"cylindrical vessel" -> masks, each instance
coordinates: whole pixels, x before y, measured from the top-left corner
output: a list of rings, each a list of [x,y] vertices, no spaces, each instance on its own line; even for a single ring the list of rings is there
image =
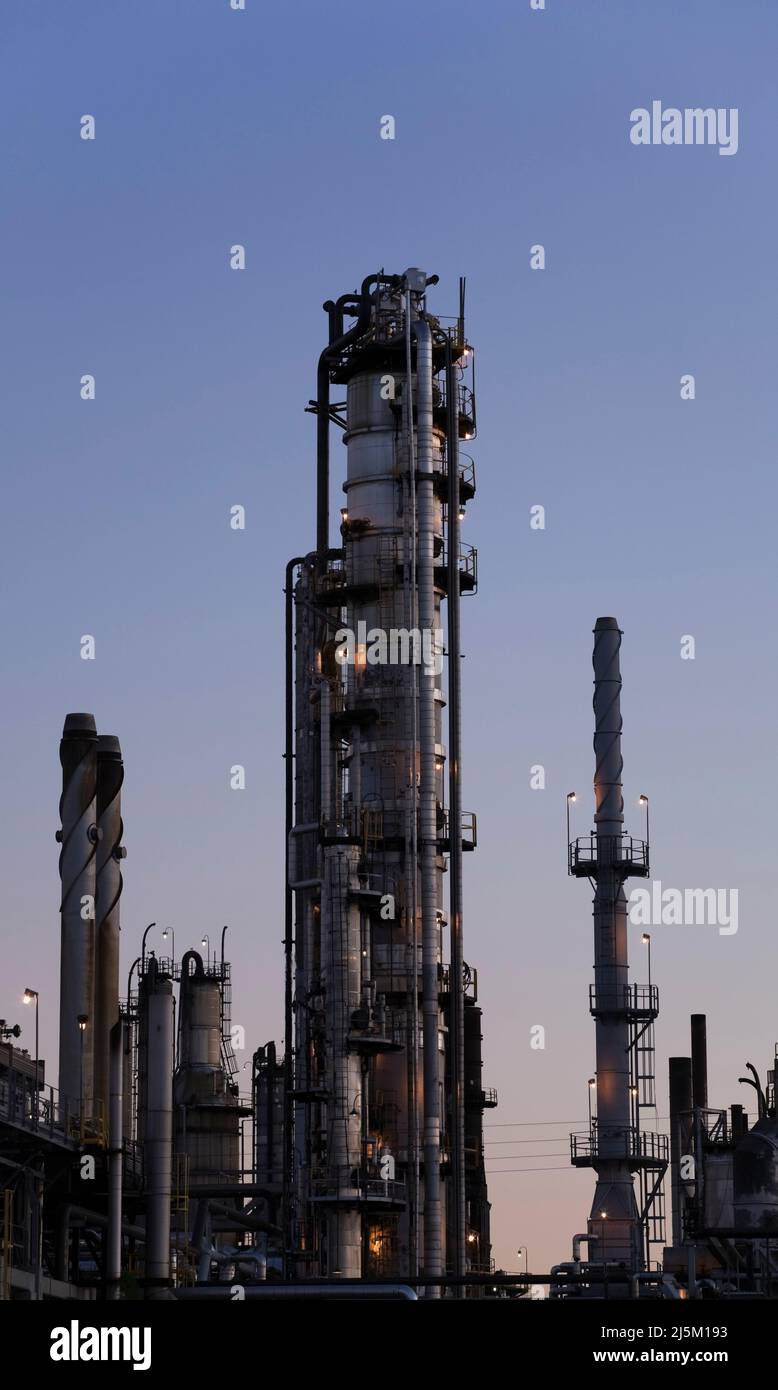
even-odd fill
[[[160,976],[155,958],[147,958],[146,970],[139,987],[140,1010],[143,1123],[143,1148],[146,1208],[146,1296],[152,1298],[170,1282],[170,1241],[173,1119],[172,1114],[173,1040],[173,994],[171,980]]]
[[[60,817],[61,939],[59,1047],[59,1081],[60,1105],[70,1114],[92,1115],[93,1105],[93,1068],[94,996],[96,808],[97,767],[97,737],[94,716],[86,713],[71,713],[66,716],[60,748],[63,777]]]
[[[680,1245],[684,1237],[684,1219],[686,1204],[686,1189],[681,1177],[681,1162],[684,1157],[691,1155],[692,1069],[691,1059],[686,1057],[669,1058],[670,1151],[671,1194],[672,1204],[672,1233],[673,1245]]]
[[[762,1116],[737,1146],[734,1153],[734,1225],[739,1230],[753,1230],[755,1234],[778,1234],[778,1120],[772,1116]]]
[[[109,1143],[109,1177],[108,1238],[106,1279],[107,1295],[108,1299],[118,1299],[121,1270],[121,1238],[123,1170],[123,1089],[124,1053],[124,1023],[119,1019],[112,1027],[109,1040],[109,1054],[110,1096],[108,1121]]]
[[[237,1180],[240,1172],[240,1116],[235,1091],[225,1070],[222,1053],[223,981],[219,967],[206,969],[197,951],[187,951],[182,960],[178,1027],[179,1031],[178,1065],[174,1083],[176,1151],[188,1157],[188,1181],[190,1190],[205,1182]]]

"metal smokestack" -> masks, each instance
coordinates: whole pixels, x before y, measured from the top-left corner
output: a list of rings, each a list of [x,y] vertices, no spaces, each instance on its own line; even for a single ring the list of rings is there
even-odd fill
[[[94,1092],[96,1105],[107,1117],[109,1101],[109,1060],[111,1031],[119,1018],[120,897],[122,888],[121,860],[126,852],[122,849],[121,787],[125,776],[119,740],[113,735],[100,735],[97,746],[97,809],[98,839],[96,859],[94,1064]]]
[[[56,836],[62,846],[59,862],[61,885],[61,927],[59,1077],[60,1104],[74,1114],[83,1099],[83,1114],[91,1114],[93,1095],[94,966],[95,937],[96,827],[97,736],[94,717],[87,713],[71,713],[66,716],[60,748],[60,759],[63,771],[63,788],[60,804],[61,829]],[[79,1016],[88,1020],[83,1035],[79,1027]]]
[[[682,1244],[684,1232],[683,1218],[686,1204],[685,1188],[681,1181],[680,1164],[682,1156],[690,1152],[692,1099],[692,1063],[690,1058],[684,1057],[669,1058],[670,1151],[672,1214],[672,1241],[675,1246]]]
[[[666,1136],[642,1130],[641,1110],[656,1107],[653,1026],[659,1010],[656,985],[630,985],[628,975],[626,879],[649,875],[649,844],[624,833],[622,796],[620,630],[614,617],[598,618],[594,631],[594,669],[595,833],[569,843],[568,873],[594,881],[594,983],[590,988],[590,1009],[596,1024],[596,1118],[591,1120],[588,1133],[571,1136],[571,1160],[578,1167],[594,1167],[597,1177],[588,1230],[597,1263],[621,1265],[630,1275],[645,1269],[652,1244],[664,1241],[662,1206],[655,1206],[669,1158]],[[638,1207],[633,1174],[639,1174],[640,1202]]]
[[[594,631],[594,707],[596,886],[594,902],[596,1030],[597,1125],[596,1189],[589,1225],[590,1233],[598,1236],[597,1257],[625,1263],[635,1268],[638,1215],[625,1139],[631,1129],[629,1029],[626,1011],[628,984],[627,909],[621,861],[621,837],[623,832],[621,679],[620,666],[621,632],[615,617],[598,618]]]
[[[693,1106],[703,1110],[707,1109],[708,1100],[707,1079],[707,1039],[706,1014],[693,1014],[691,1018],[691,1062]]]

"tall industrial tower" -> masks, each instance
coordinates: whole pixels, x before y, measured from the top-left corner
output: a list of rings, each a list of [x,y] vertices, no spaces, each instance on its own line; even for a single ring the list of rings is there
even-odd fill
[[[343,1277],[390,1273],[435,1275],[489,1267],[489,1223],[483,1159],[482,1113],[496,1098],[483,1088],[476,977],[462,955],[462,852],[475,848],[475,819],[461,808],[459,595],[476,590],[476,551],[459,540],[460,519],[475,490],[474,464],[458,447],[476,434],[472,354],[464,332],[464,281],[460,285],[459,315],[445,326],[427,311],[426,291],[438,278],[410,268],[404,275],[368,275],[359,291],[326,303],[330,338],[319,360],[317,400],[308,407],[317,415],[317,548],[287,566],[287,852],[284,1226],[287,1270]],[[339,546],[330,547],[330,424],[342,429],[347,457]],[[331,402],[331,385],[345,386],[345,401]],[[447,599],[447,638],[441,630],[442,599]]]
[[[622,635],[615,617],[600,617],[595,625],[593,659],[594,674],[595,830],[590,836],[575,839],[569,844],[568,871],[575,876],[588,878],[594,887],[594,982],[590,987],[590,1009],[596,1024],[596,1114],[591,1119],[588,1134],[571,1136],[571,1154],[574,1165],[594,1167],[597,1177],[588,1228],[590,1263],[619,1266],[634,1274],[646,1268],[652,1242],[664,1240],[662,1180],[667,1164],[667,1137],[641,1129],[641,1110],[655,1107],[653,1023],[658,1014],[658,991],[655,985],[630,985],[628,973],[627,902],[624,885],[629,876],[649,876],[649,841],[636,839],[624,832],[620,648]],[[639,1173],[639,1205],[635,1195],[634,1174]]]

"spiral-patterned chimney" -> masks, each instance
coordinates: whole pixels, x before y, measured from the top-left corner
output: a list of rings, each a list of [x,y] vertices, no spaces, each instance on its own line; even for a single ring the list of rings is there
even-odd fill
[[[96,845],[97,734],[94,717],[86,712],[66,715],[60,747],[60,759],[63,771],[63,788],[60,803],[61,830],[56,835],[62,846],[59,861],[61,884],[61,934],[59,1068],[60,1105],[71,1113],[93,1113],[93,1061]]]
[[[124,769],[119,739],[112,735],[99,735],[97,747],[97,813],[98,839],[96,855],[95,970],[94,1081],[95,1104],[107,1118],[109,1097],[110,1032],[119,1018],[120,897],[122,890],[121,861],[125,853],[122,844],[121,790],[124,778]]]

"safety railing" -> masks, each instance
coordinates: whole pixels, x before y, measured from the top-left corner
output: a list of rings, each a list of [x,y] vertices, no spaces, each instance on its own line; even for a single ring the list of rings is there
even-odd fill
[[[647,876],[649,869],[649,843],[624,833],[613,835],[599,835],[593,833],[571,841],[568,847],[568,871],[570,875],[589,876],[601,867],[617,868],[624,876]]]
[[[590,1130],[570,1134],[571,1162],[579,1165],[606,1158],[621,1159],[650,1166],[666,1164],[669,1158],[669,1142],[666,1135],[648,1131],[640,1131],[632,1126],[617,1129],[609,1128],[601,1132],[595,1119]]]
[[[463,851],[473,851],[477,845],[477,813],[470,811],[463,811],[461,815],[460,830]],[[447,807],[441,815],[439,822],[438,844],[443,852],[450,852],[450,813]]]
[[[634,1018],[656,1018],[659,1011],[659,991],[656,985],[625,984],[621,985],[598,984],[592,983],[589,987],[589,1002],[590,1012],[594,1015],[609,1013],[624,1013]]]

